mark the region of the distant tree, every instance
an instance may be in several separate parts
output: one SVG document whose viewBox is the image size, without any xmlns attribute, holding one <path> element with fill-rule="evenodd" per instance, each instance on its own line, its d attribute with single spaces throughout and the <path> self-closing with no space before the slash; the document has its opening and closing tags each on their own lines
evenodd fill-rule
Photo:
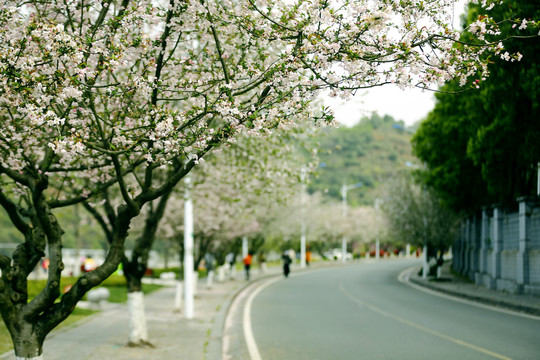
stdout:
<svg viewBox="0 0 540 360">
<path fill-rule="evenodd" d="M 482 175 L 481 168 L 468 155 L 467 148 L 470 138 L 475 136 L 476 130 L 477 113 L 471 110 L 479 105 L 478 94 L 472 90 L 466 93 L 451 93 L 455 91 L 460 91 L 460 87 L 454 83 L 450 83 L 441 88 L 443 92 L 435 94 L 437 100 L 435 107 L 428 115 L 426 120 L 422 123 L 412 139 L 414 154 L 426 164 L 428 168 L 420 170 L 422 181 L 429 187 L 435 190 L 445 204 L 457 211 L 472 211 L 480 205 L 493 202 L 496 197 L 488 195 L 487 184 Z"/>
<path fill-rule="evenodd" d="M 354 206 L 364 205 L 368 206 L 373 204 L 382 183 L 396 171 L 400 169 L 406 169 L 406 163 L 415 160 L 411 152 L 410 133 L 403 131 L 403 124 L 388 115 L 382 116 L 374 113 L 367 117 L 363 117 L 359 123 L 352 127 L 329 128 L 321 132 L 319 136 L 315 138 L 319 145 L 319 157 L 324 166 L 318 169 L 317 176 L 313 178 L 309 186 L 310 192 L 321 192 L 326 197 L 336 201 L 341 200 L 340 189 L 344 183 L 350 184 L 359 182 L 363 182 L 363 187 L 350 193 L 349 200 L 350 204 Z"/>
<path fill-rule="evenodd" d="M 443 254 L 453 242 L 458 228 L 459 220 L 458 215 L 444 206 L 434 192 L 427 189 L 423 189 L 415 183 L 411 173 L 395 178 L 389 185 L 388 191 L 382 204 L 382 209 L 388 220 L 390 235 L 400 241 L 421 247 L 425 245 L 428 247 L 428 253 L 429 257 L 435 257 L 438 253 L 441 259 Z"/>
</svg>

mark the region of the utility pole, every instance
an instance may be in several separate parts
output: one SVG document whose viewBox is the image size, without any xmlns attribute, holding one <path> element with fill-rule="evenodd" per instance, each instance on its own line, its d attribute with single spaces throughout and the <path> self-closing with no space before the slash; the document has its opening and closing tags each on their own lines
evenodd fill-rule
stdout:
<svg viewBox="0 0 540 360">
<path fill-rule="evenodd" d="M 306 180 L 305 170 L 304 166 L 301 170 L 301 180 L 302 184 L 301 191 L 301 228 L 300 251 L 300 264 L 301 268 L 306 268 L 306 227 L 305 214 L 306 198 L 305 200 L 306 192 Z"/>
<path fill-rule="evenodd" d="M 341 190 L 342 200 L 342 204 L 343 216 L 346 221 L 347 217 L 347 194 L 348 190 L 350 190 L 361 187 L 363 183 L 359 182 L 358 183 L 351 185 L 349 185 L 343 184 Z M 342 263 L 346 263 L 347 244 L 347 240 L 346 235 L 343 235 L 342 240 Z"/>
<path fill-rule="evenodd" d="M 248 240 L 247 236 L 243 236 L 242 239 L 242 260 L 248 255 L 249 251 L 249 247 Z"/>
<path fill-rule="evenodd" d="M 184 310 L 185 318 L 190 319 L 194 318 L 194 260 L 193 249 L 194 245 L 193 232 L 193 209 L 191 189 L 191 177 L 186 176 L 185 181 L 186 187 L 184 197 L 184 296 Z"/>
<path fill-rule="evenodd" d="M 375 252 L 375 256 L 376 260 L 379 260 L 380 258 L 380 229 L 377 229 L 376 241 Z M 378 215 L 379 213 L 380 207 L 383 200 L 379 198 L 376 198 L 375 201 L 375 209 L 377 213 Z"/>
<path fill-rule="evenodd" d="M 540 196 L 540 161 L 537 165 L 537 195 Z"/>
</svg>

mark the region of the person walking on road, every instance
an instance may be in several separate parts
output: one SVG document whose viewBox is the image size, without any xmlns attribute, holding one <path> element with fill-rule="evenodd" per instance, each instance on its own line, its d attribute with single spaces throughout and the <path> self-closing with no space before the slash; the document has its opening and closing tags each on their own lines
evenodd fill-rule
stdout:
<svg viewBox="0 0 540 360">
<path fill-rule="evenodd" d="M 231 252 L 230 251 L 227 255 L 226 254 L 225 261 L 228 267 L 228 274 L 230 279 L 232 279 L 234 278 L 234 274 L 235 258 L 235 254 Z"/>
<path fill-rule="evenodd" d="M 292 261 L 287 251 L 285 251 L 282 256 L 283 264 L 283 272 L 285 277 L 287 278 L 290 272 L 290 265 Z"/>
<path fill-rule="evenodd" d="M 213 284 L 214 270 L 214 263 L 215 259 L 213 254 L 211 252 L 207 252 L 204 258 L 205 262 L 205 266 L 207 273 L 207 288 L 209 289 L 211 288 Z"/>
<path fill-rule="evenodd" d="M 243 260 L 245 269 L 246 280 L 249 280 L 250 278 L 250 268 L 252 263 L 252 259 L 253 257 L 251 252 L 249 252 Z"/>
</svg>

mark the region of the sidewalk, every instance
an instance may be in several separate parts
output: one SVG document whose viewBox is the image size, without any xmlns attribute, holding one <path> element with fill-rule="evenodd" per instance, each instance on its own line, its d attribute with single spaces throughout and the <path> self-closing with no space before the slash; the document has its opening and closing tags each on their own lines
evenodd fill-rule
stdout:
<svg viewBox="0 0 540 360">
<path fill-rule="evenodd" d="M 532 315 L 540 316 L 540 297 L 528 295 L 516 295 L 494 290 L 490 290 L 485 287 L 477 285 L 462 278 L 455 276 L 451 271 L 451 262 L 446 262 L 443 266 L 441 280 L 438 281 L 432 278 L 424 279 L 418 275 L 420 268 L 410 273 L 409 279 L 412 283 L 453 296 L 459 297 L 489 305 L 500 307 Z"/>
<path fill-rule="evenodd" d="M 194 304 L 194 318 L 187 320 L 182 313 L 174 311 L 176 286 L 167 286 L 144 297 L 149 339 L 156 348 L 133 348 L 127 347 L 129 332 L 127 306 L 123 304 L 109 304 L 101 311 L 67 328 L 52 332 L 44 342 L 44 360 L 80 360 L 111 359 L 115 360 L 152 359 L 220 360 L 222 355 L 222 331 L 226 313 L 231 302 L 241 289 L 253 282 L 266 277 L 275 276 L 281 273 L 281 267 L 272 267 L 264 274 L 256 268 L 251 270 L 251 281 L 245 281 L 243 272 L 238 272 L 233 280 L 228 279 L 221 283 L 215 281 L 211 289 L 206 288 L 206 278 L 199 279 Z M 15 359 L 14 352 L 0 354 L 0 359 Z"/>
</svg>

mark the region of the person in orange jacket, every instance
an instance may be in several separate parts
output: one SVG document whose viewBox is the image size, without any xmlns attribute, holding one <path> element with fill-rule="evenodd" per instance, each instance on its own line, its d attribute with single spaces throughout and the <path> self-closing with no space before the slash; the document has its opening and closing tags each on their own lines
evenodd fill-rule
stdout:
<svg viewBox="0 0 540 360">
<path fill-rule="evenodd" d="M 246 280 L 249 280 L 250 276 L 250 268 L 252 263 L 252 259 L 253 257 L 251 252 L 249 252 L 243 260 L 244 266 L 245 268 Z"/>
</svg>

